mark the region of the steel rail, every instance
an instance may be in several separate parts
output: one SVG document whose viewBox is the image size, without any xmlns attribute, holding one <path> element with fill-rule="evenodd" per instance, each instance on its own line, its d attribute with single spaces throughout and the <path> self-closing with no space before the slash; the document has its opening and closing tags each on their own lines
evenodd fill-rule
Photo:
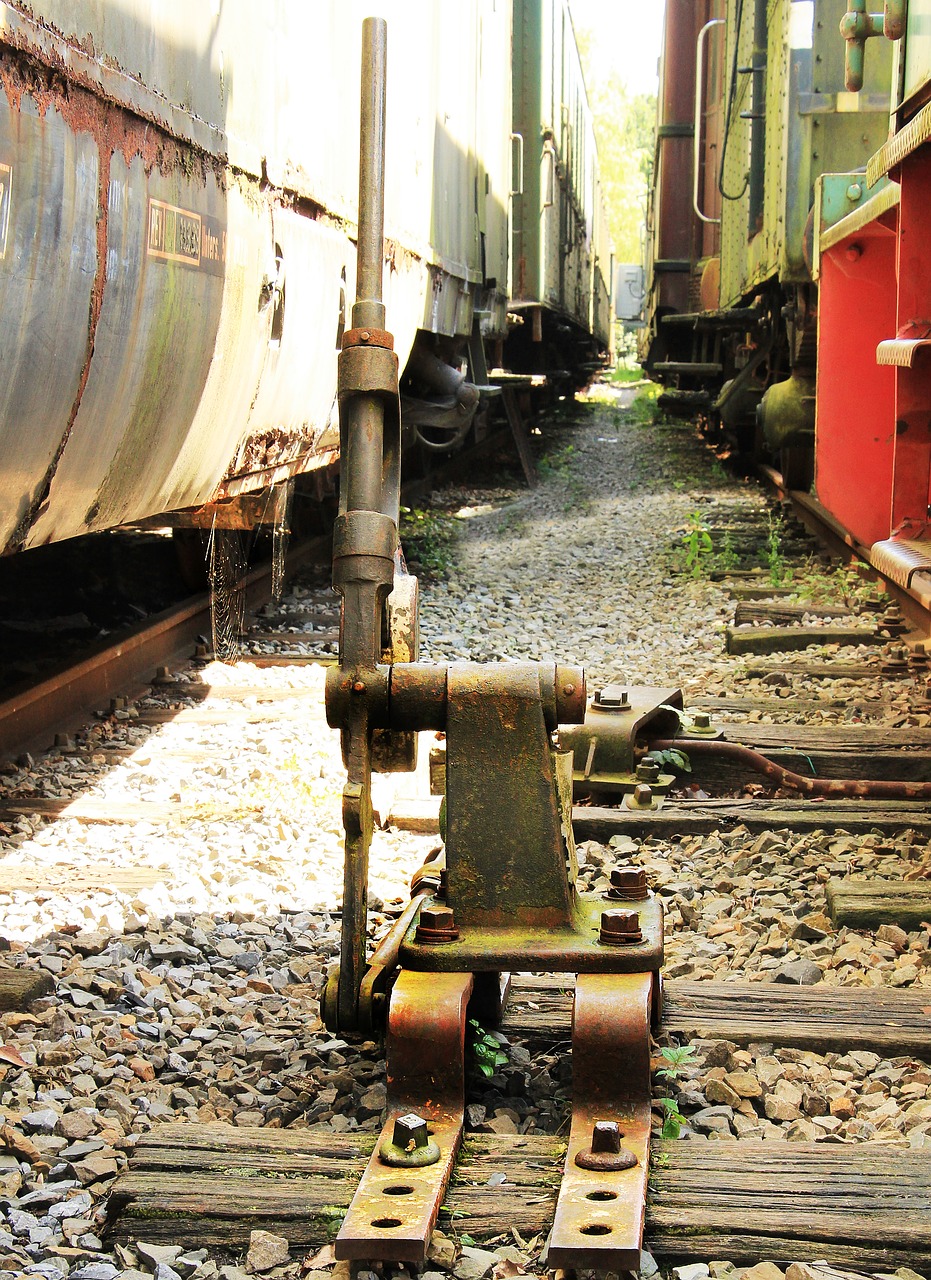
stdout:
<svg viewBox="0 0 931 1280">
<path fill-rule="evenodd" d="M 38 682 L 18 687 L 0 702 L 0 757 L 9 758 L 28 750 L 45 749 L 55 733 L 74 729 L 96 711 L 103 709 L 114 696 L 135 693 L 149 683 L 158 667 L 187 654 L 197 637 L 210 630 L 210 593 L 190 597 L 85 653 L 78 661 L 65 663 Z M 243 581 L 246 607 L 252 609 L 271 598 L 272 562 L 250 572 Z M 329 539 L 312 538 L 289 552 L 286 572 L 289 576 L 311 559 L 326 557 Z"/>
<path fill-rule="evenodd" d="M 826 546 L 828 550 L 845 560 L 865 566 L 876 583 L 898 603 L 914 627 L 925 637 L 931 637 L 931 591 L 920 589 L 918 585 L 907 588 L 889 578 L 871 563 L 869 547 L 859 542 L 814 496 L 802 491 L 789 489 L 779 471 L 759 463 L 755 469 L 759 479 L 772 490 L 779 499 L 789 503 L 794 513 L 810 533 Z M 927 575 L 915 575 L 925 580 L 923 586 L 927 587 Z"/>
</svg>

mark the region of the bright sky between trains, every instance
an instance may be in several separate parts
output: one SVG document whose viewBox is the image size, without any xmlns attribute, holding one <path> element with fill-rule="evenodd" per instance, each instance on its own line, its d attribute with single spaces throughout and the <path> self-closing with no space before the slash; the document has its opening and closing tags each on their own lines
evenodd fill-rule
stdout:
<svg viewBox="0 0 931 1280">
<path fill-rule="evenodd" d="M 598 38 L 592 44 L 590 56 L 593 74 L 601 81 L 607 79 L 613 70 L 617 70 L 631 94 L 657 92 L 657 65 L 660 51 L 664 6 L 659 0 L 646 4 L 639 0 L 569 0 L 575 30 L 586 29 L 597 33 Z"/>
</svg>

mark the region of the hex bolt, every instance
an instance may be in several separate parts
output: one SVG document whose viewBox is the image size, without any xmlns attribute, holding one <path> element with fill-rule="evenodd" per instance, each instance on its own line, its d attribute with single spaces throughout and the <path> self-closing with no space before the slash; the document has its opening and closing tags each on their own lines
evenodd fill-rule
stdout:
<svg viewBox="0 0 931 1280">
<path fill-rule="evenodd" d="M 623 945 L 640 942 L 642 938 L 639 913 L 634 910 L 611 909 L 601 913 L 600 942 L 615 945 Z"/>
<path fill-rule="evenodd" d="M 415 936 L 418 943 L 435 943 L 455 940 L 459 935 L 453 910 L 446 905 L 425 905 L 421 910 Z"/>
<path fill-rule="evenodd" d="M 711 716 L 709 712 L 705 711 L 696 711 L 693 716 L 692 721 L 693 726 L 697 729 L 706 730 L 711 728 Z"/>
<path fill-rule="evenodd" d="M 611 870 L 610 877 L 611 887 L 608 892 L 608 896 L 615 899 L 640 900 L 647 898 L 648 888 L 646 871 L 642 868 L 629 866 L 630 867 L 616 867 Z"/>
<path fill-rule="evenodd" d="M 409 1150 L 426 1146 L 428 1142 L 428 1131 L 426 1121 L 414 1112 L 395 1118 L 392 1140 L 394 1145 L 404 1150 Z"/>
<path fill-rule="evenodd" d="M 646 757 L 637 764 L 636 771 L 636 776 L 638 780 L 646 782 L 656 781 L 660 775 L 660 766 L 658 762 L 652 758 Z"/>
<path fill-rule="evenodd" d="M 596 1121 L 593 1127 L 591 1150 L 595 1153 L 618 1153 L 621 1148 L 621 1132 L 617 1121 Z"/>
<path fill-rule="evenodd" d="M 653 792 L 651 787 L 644 783 L 640 783 L 634 787 L 633 797 L 633 801 L 636 806 L 641 807 L 652 807 L 653 801 Z"/>
</svg>

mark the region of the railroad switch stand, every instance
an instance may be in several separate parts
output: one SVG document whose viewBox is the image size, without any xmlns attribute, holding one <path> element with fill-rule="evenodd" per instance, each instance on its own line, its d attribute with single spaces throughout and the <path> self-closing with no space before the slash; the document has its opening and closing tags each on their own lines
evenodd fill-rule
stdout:
<svg viewBox="0 0 931 1280">
<path fill-rule="evenodd" d="M 336 1240 L 339 1258 L 422 1262 L 464 1131 L 464 1030 L 470 999 L 490 1017 L 500 1013 L 510 969 L 577 974 L 573 1031 L 574 1102 L 567 1158 L 549 1249 L 550 1263 L 619 1270 L 638 1266 L 646 1188 L 650 1123 L 649 1027 L 658 999 L 663 936 L 662 907 L 636 875 L 618 878 L 608 900 L 580 895 L 571 824 L 572 754 L 559 748 L 559 725 L 585 721 L 585 679 L 581 669 L 549 663 L 429 664 L 417 661 L 416 586 L 404 570 L 398 544 L 400 432 L 398 366 L 382 300 L 384 130 L 386 25 L 370 18 L 364 24 L 357 297 L 340 356 L 339 383 L 342 464 L 341 507 L 334 533 L 334 583 L 342 598 L 340 660 L 327 682 L 327 721 L 341 730 L 347 775 L 343 796 L 345 863 L 340 960 L 327 985 L 322 1008 L 327 1026 L 342 1033 L 386 1031 L 388 1119 Z M 412 901 L 370 958 L 366 953 L 368 857 L 372 834 L 371 771 L 412 767 L 415 734 L 430 729 L 447 734 L 445 861 L 430 863 L 415 878 Z"/>
</svg>

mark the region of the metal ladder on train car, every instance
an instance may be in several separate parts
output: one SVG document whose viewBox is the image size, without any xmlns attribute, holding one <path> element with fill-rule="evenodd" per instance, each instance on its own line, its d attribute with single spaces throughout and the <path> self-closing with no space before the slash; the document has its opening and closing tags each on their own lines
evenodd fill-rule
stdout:
<svg viewBox="0 0 931 1280">
<path fill-rule="evenodd" d="M 487 1019 L 501 1014 L 509 970 L 577 973 L 572 1044 L 574 1095 L 567 1158 L 548 1251 L 550 1265 L 622 1270 L 638 1267 L 644 1215 L 650 1127 L 649 1029 L 658 1005 L 663 943 L 662 907 L 641 885 L 614 891 L 611 903 L 578 894 L 571 826 L 572 755 L 557 748 L 557 726 L 585 719 L 585 681 L 582 669 L 543 662 L 432 665 L 418 662 L 416 581 L 404 573 L 398 538 L 400 431 L 397 361 L 382 299 L 386 24 L 379 18 L 364 23 L 357 295 L 338 364 L 342 462 L 341 508 L 334 532 L 334 583 L 342 598 L 340 660 L 328 674 L 327 721 L 341 732 L 347 779 L 343 793 L 345 857 L 341 952 L 323 998 L 325 1023 L 340 1034 L 386 1032 L 388 1118 L 337 1238 L 337 1258 L 420 1262 L 425 1254 L 463 1134 L 465 1029 L 469 1004 Z M 368 856 L 372 834 L 371 771 L 412 768 L 417 731 L 441 730 L 448 736 L 445 861 L 428 863 L 414 879 L 412 901 L 371 957 L 366 954 Z"/>
</svg>

